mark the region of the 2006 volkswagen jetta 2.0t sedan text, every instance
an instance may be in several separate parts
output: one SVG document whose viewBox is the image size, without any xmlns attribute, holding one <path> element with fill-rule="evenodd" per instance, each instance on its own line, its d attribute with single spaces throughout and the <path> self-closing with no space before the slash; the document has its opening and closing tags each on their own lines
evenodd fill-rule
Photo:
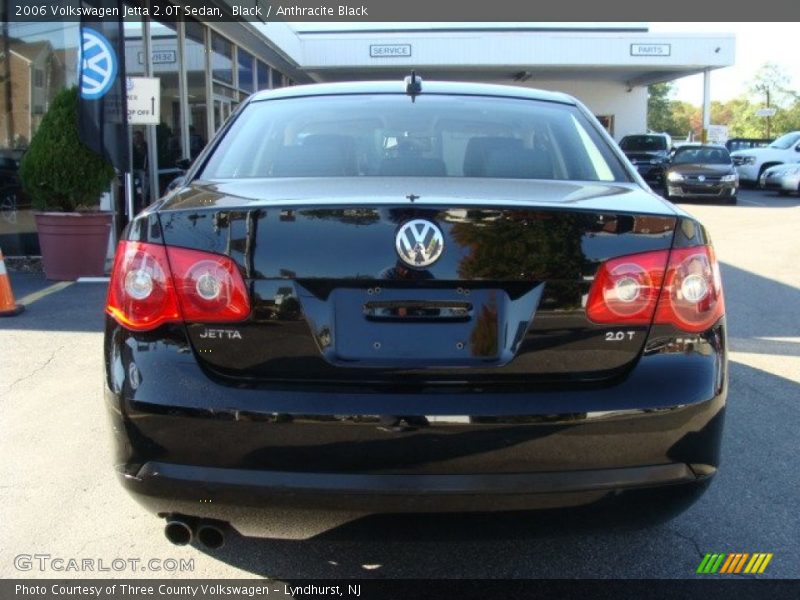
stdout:
<svg viewBox="0 0 800 600">
<path fill-rule="evenodd" d="M 127 489 L 151 511 L 170 520 L 167 532 L 171 540 L 184 544 L 207 522 L 235 522 L 234 514 L 285 505 L 393 512 L 508 510 L 574 506 L 645 488 L 662 492 L 703 490 L 717 469 L 727 387 L 724 306 L 718 266 L 706 229 L 691 216 L 652 193 L 586 108 L 567 95 L 511 87 L 413 81 L 309 85 L 257 93 L 240 107 L 194 164 L 181 187 L 133 219 L 119 244 L 109 290 L 105 335 L 106 397 L 116 442 L 115 468 Z M 208 545 L 222 543 L 219 531 L 205 529 Z"/>
</svg>

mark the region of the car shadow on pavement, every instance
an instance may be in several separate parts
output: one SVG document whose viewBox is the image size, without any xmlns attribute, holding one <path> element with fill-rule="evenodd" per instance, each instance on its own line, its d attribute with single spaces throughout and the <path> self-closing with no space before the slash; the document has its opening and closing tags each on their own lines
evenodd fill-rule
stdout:
<svg viewBox="0 0 800 600">
<path fill-rule="evenodd" d="M 362 578 L 435 577 L 472 578 L 553 576 L 576 575 L 574 567 L 569 566 L 576 556 L 590 550 L 593 540 L 604 547 L 613 539 L 612 547 L 634 538 L 641 541 L 663 530 L 645 508 L 657 501 L 657 493 L 650 492 L 646 502 L 641 494 L 629 499 L 616 498 L 591 508 L 522 512 L 492 513 L 380 514 L 365 516 L 335 527 L 311 538 L 298 540 L 243 536 L 229 529 L 224 548 L 211 551 L 199 546 L 198 550 L 226 563 L 257 575 L 279 579 L 294 578 Z M 606 556 L 607 566 L 581 567 L 584 574 L 613 576 L 606 569 L 622 557 Z M 689 553 L 689 560 L 694 562 L 694 553 Z"/>
<path fill-rule="evenodd" d="M 729 350 L 736 352 L 753 352 L 761 354 L 792 355 L 797 356 L 800 352 L 800 345 L 793 340 L 800 338 L 800 320 L 797 313 L 800 306 L 800 289 L 723 262 L 720 267 L 724 290 L 726 307 L 727 331 L 729 342 Z"/>
</svg>

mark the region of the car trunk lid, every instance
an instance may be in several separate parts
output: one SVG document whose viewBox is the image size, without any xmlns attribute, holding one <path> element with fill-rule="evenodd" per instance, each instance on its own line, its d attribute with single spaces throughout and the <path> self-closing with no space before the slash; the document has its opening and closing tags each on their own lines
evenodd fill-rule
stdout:
<svg viewBox="0 0 800 600">
<path fill-rule="evenodd" d="M 301 383 L 334 382 L 354 384 L 477 383 L 501 382 L 527 385 L 540 380 L 597 381 L 624 371 L 641 355 L 649 325 L 619 327 L 592 323 L 586 315 L 586 299 L 600 264 L 608 258 L 670 248 L 677 215 L 658 198 L 631 185 L 545 182 L 372 178 L 369 185 L 339 178 L 325 182 L 302 180 L 259 180 L 196 186 L 170 199 L 161 207 L 160 218 L 165 243 L 227 254 L 239 265 L 250 292 L 252 311 L 247 320 L 237 324 L 189 323 L 187 327 L 196 358 L 217 374 L 235 379 Z M 439 259 L 423 268 L 405 263 L 397 250 L 397 232 L 412 219 L 430 223 L 441 230 L 443 249 Z"/>
</svg>

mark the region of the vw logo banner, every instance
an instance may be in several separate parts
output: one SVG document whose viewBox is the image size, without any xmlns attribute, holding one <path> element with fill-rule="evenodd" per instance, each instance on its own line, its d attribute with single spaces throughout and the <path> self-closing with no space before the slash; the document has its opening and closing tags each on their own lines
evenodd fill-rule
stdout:
<svg viewBox="0 0 800 600">
<path fill-rule="evenodd" d="M 78 46 L 79 130 L 82 142 L 93 151 L 101 155 L 120 171 L 128 171 L 128 165 L 127 104 L 126 106 L 124 35 L 121 17 L 106 16 L 102 19 L 84 15 L 81 21 Z M 116 7 L 122 15 L 121 2 L 110 0 L 85 0 L 82 4 L 105 9 Z"/>
</svg>

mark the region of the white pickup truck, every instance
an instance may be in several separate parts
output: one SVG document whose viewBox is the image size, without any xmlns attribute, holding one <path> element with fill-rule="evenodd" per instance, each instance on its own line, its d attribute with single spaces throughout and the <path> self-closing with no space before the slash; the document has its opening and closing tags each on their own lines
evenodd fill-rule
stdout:
<svg viewBox="0 0 800 600">
<path fill-rule="evenodd" d="M 742 150 L 731 153 L 731 157 L 738 173 L 740 182 L 758 184 L 761 175 L 767 168 L 784 163 L 794 163 L 800 161 L 800 130 L 786 134 L 777 139 L 767 147 Z"/>
</svg>

